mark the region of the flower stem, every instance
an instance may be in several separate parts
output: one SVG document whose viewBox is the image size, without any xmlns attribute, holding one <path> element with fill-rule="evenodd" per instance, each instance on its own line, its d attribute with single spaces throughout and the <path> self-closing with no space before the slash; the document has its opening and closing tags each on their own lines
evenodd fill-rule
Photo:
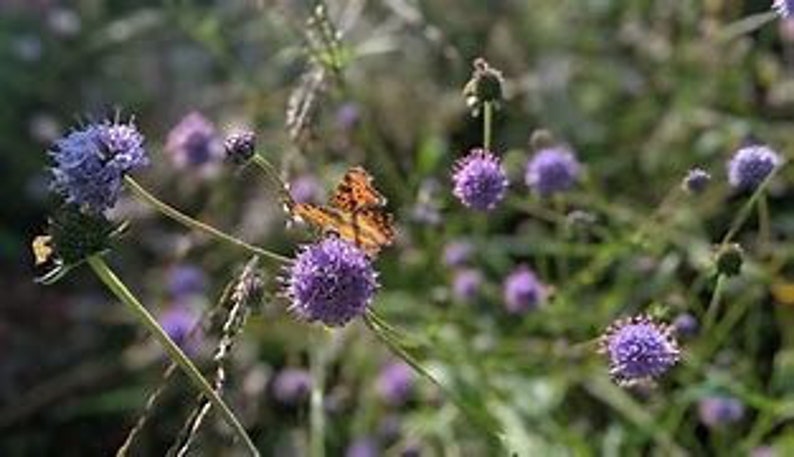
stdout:
<svg viewBox="0 0 794 457">
<path fill-rule="evenodd" d="M 715 287 L 705 316 L 703 322 L 702 334 L 708 334 L 708 332 L 715 323 L 722 294 L 726 278 L 725 275 L 720 273 L 717 277 Z"/>
<path fill-rule="evenodd" d="M 243 426 L 223 400 L 213 389 L 193 363 L 165 332 L 155 319 L 126 286 L 114 273 L 101 257 L 94 255 L 88 257 L 87 261 L 95 273 L 114 295 L 125 304 L 127 308 L 152 334 L 158 341 L 174 362 L 176 362 L 198 389 L 205 395 L 247 447 L 251 455 L 259 456 L 259 453 Z"/>
<path fill-rule="evenodd" d="M 310 403 L 310 457 L 324 457 L 325 453 L 324 442 L 325 421 L 324 420 L 324 406 L 323 391 L 325 379 L 325 364 L 324 345 L 320 338 L 315 338 L 310 351 L 310 369 L 312 380 Z"/>
<path fill-rule="evenodd" d="M 125 176 L 125 182 L 135 195 L 149 204 L 162 214 L 188 227 L 205 233 L 225 242 L 259 255 L 281 262 L 288 263 L 290 259 L 281 255 L 250 244 L 232 236 L 214 227 L 192 218 L 188 216 L 154 196 L 144 188 L 130 176 Z"/>
<path fill-rule="evenodd" d="M 487 101 L 483 103 L 483 147 L 486 151 L 490 151 L 492 140 L 492 128 L 493 106 L 492 102 Z"/>
</svg>

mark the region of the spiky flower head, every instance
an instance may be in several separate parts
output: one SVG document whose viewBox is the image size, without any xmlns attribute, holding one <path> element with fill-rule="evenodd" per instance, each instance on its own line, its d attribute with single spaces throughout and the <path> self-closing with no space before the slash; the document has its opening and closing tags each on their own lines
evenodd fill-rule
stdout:
<svg viewBox="0 0 794 457">
<path fill-rule="evenodd" d="M 580 174 L 581 166 L 571 150 L 564 146 L 558 145 L 541 149 L 531 158 L 526 167 L 525 180 L 526 184 L 541 196 L 546 197 L 556 193 L 568 190 L 575 184 Z"/>
<path fill-rule="evenodd" d="M 755 144 L 743 147 L 738 150 L 727 164 L 728 173 L 728 177 L 730 185 L 739 190 L 746 191 L 754 191 L 782 161 L 780 156 L 773 150 L 765 145 Z"/>
<path fill-rule="evenodd" d="M 774 0 L 772 7 L 777 13 L 781 18 L 788 19 L 794 17 L 794 0 Z"/>
<path fill-rule="evenodd" d="M 65 205 L 54 213 L 49 222 L 48 233 L 54 253 L 64 265 L 74 265 L 81 262 L 90 256 L 101 252 L 109 248 L 115 233 L 122 227 L 112 223 L 102 213 L 86 213 L 81 211 L 74 205 Z"/>
<path fill-rule="evenodd" d="M 378 286 L 377 275 L 365 253 L 354 245 L 337 237 L 327 237 L 317 243 L 305 246 L 294 260 L 286 269 L 286 293 L 291 301 L 290 310 L 307 321 L 319 321 L 328 326 L 341 326 L 364 313 L 371 302 Z"/>
<path fill-rule="evenodd" d="M 652 381 L 665 373 L 678 362 L 680 355 L 679 347 L 674 335 L 674 330 L 668 325 L 657 322 L 647 315 L 640 315 L 629 318 L 619 320 L 610 325 L 600 339 L 599 344 L 599 351 L 608 357 L 610 365 L 610 374 L 618 384 L 628 386 Z"/>
<path fill-rule="evenodd" d="M 213 123 L 199 112 L 191 112 L 184 117 L 173 127 L 169 133 L 165 148 L 177 168 L 197 170 L 208 174 L 217 170 L 217 165 L 224 159 L 224 148 L 222 140 L 218 134 Z"/>
<path fill-rule="evenodd" d="M 381 369 L 376 381 L 376 390 L 381 399 L 387 403 L 396 406 L 404 403 L 410 396 L 412 392 L 414 384 L 414 376 L 412 368 L 406 363 L 402 361 L 397 361 L 388 364 Z"/>
<path fill-rule="evenodd" d="M 493 67 L 483 58 L 476 58 L 473 63 L 473 72 L 471 78 L 464 87 L 463 94 L 469 107 L 476 115 L 484 103 L 500 103 L 503 99 L 503 89 L 504 79 L 501 72 Z"/>
<path fill-rule="evenodd" d="M 282 370 L 275 376 L 272 386 L 272 392 L 275 399 L 280 402 L 286 404 L 296 404 L 306 400 L 308 398 L 312 385 L 312 379 L 310 373 L 304 369 L 294 368 L 287 368 Z"/>
<path fill-rule="evenodd" d="M 101 212 L 114 206 L 121 190 L 123 176 L 131 171 L 149 164 L 149 160 L 143 145 L 144 139 L 132 122 L 124 123 L 106 121 L 101 123 L 93 124 L 79 130 L 74 130 L 64 137 L 56 141 L 49 153 L 53 158 L 55 165 L 52 169 L 53 178 L 51 184 L 52 189 L 63 196 L 67 203 L 72 203 L 90 212 Z"/>
<path fill-rule="evenodd" d="M 693 194 L 701 194 L 707 187 L 711 180 L 711 174 L 700 168 L 696 167 L 689 170 L 683 180 L 682 187 L 684 190 Z"/>
<path fill-rule="evenodd" d="M 454 187 L 453 194 L 467 207 L 481 211 L 490 211 L 503 199 L 508 183 L 506 173 L 499 159 L 491 153 L 482 149 L 474 149 L 466 156 L 460 159 L 454 167 L 453 176 Z"/>
<path fill-rule="evenodd" d="M 524 265 L 517 268 L 511 273 L 507 277 L 504 282 L 503 291 L 505 306 L 508 312 L 512 314 L 517 314 L 536 309 L 543 299 L 546 293 L 544 285 L 539 281 L 534 272 Z"/>
<path fill-rule="evenodd" d="M 254 155 L 256 148 L 256 136 L 254 132 L 249 130 L 244 130 L 228 135 L 224 142 L 224 147 L 227 158 L 237 165 L 245 164 Z"/>
<path fill-rule="evenodd" d="M 713 428 L 737 422 L 741 420 L 744 414 L 744 405 L 736 398 L 725 396 L 712 396 L 701 399 L 698 404 L 698 415 L 702 423 L 708 427 Z"/>
</svg>

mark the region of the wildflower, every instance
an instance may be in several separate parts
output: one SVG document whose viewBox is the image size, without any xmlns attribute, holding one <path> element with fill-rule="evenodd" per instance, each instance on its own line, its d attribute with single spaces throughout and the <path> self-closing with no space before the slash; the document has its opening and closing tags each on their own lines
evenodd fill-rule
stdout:
<svg viewBox="0 0 794 457">
<path fill-rule="evenodd" d="M 241 131 L 228 135 L 224 142 L 224 147 L 227 158 L 236 164 L 241 165 L 246 163 L 254 155 L 256 147 L 256 137 L 253 131 Z"/>
<path fill-rule="evenodd" d="M 224 156 L 224 146 L 213 124 L 206 118 L 198 112 L 191 112 L 180 120 L 170 131 L 166 143 L 165 150 L 170 156 L 175 166 L 181 169 L 195 169 L 207 174 L 213 173 Z"/>
<path fill-rule="evenodd" d="M 772 7 L 777 13 L 781 18 L 788 19 L 794 17 L 794 0 L 774 0 Z"/>
<path fill-rule="evenodd" d="M 719 247 L 716 254 L 716 266 L 718 273 L 728 276 L 735 276 L 740 274 L 743 262 L 743 250 L 739 244 L 731 243 Z"/>
<path fill-rule="evenodd" d="M 675 328 L 676 334 L 682 337 L 689 338 L 694 337 L 697 333 L 699 328 L 699 324 L 696 318 L 691 313 L 681 313 L 673 320 L 673 327 Z"/>
<path fill-rule="evenodd" d="M 449 267 L 458 267 L 464 265 L 470 258 L 474 247 L 471 242 L 464 240 L 453 240 L 444 246 L 443 256 L 444 264 Z"/>
<path fill-rule="evenodd" d="M 673 328 L 664 324 L 658 323 L 648 316 L 641 315 L 630 318 L 619 320 L 612 324 L 601 337 L 599 351 L 608 356 L 610 363 L 610 374 L 617 383 L 623 385 L 631 385 L 651 381 L 665 373 L 678 362 L 680 353 L 678 344 L 673 335 Z"/>
<path fill-rule="evenodd" d="M 701 422 L 709 428 L 713 428 L 737 422 L 741 420 L 744 414 L 744 405 L 737 399 L 732 397 L 722 396 L 712 396 L 701 399 L 698 404 L 698 414 Z"/>
<path fill-rule="evenodd" d="M 568 148 L 561 146 L 554 146 L 539 150 L 527 164 L 525 178 L 526 184 L 540 195 L 544 197 L 570 189 L 575 183 L 580 173 L 580 165 L 573 154 Z"/>
<path fill-rule="evenodd" d="M 781 162 L 780 156 L 768 146 L 755 144 L 743 147 L 739 149 L 728 163 L 728 177 L 730 185 L 739 190 L 750 191 L 754 191 Z"/>
<path fill-rule="evenodd" d="M 491 210 L 503 199 L 508 183 L 506 173 L 499 160 L 496 156 L 483 149 L 474 149 L 468 155 L 457 162 L 454 168 L 453 179 L 454 185 L 453 194 L 466 206 L 476 210 L 483 211 Z"/>
<path fill-rule="evenodd" d="M 315 244 L 305 246 L 291 265 L 287 267 L 286 292 L 292 301 L 290 310 L 308 321 L 319 321 L 329 326 L 341 326 L 365 312 L 371 301 L 378 286 L 377 275 L 365 253 L 347 241 L 334 237 L 328 237 Z"/>
<path fill-rule="evenodd" d="M 199 321 L 199 316 L 190 308 L 184 304 L 177 302 L 170 306 L 159 316 L 158 320 L 163 329 L 170 338 L 185 351 L 194 352 L 198 349 L 198 341 L 190 336 Z"/>
<path fill-rule="evenodd" d="M 498 103 L 502 101 L 503 97 L 503 89 L 504 79 L 500 71 L 490 66 L 486 60 L 482 58 L 476 58 L 473 64 L 474 68 L 471 79 L 468 81 L 463 90 L 463 94 L 469 107 L 476 114 L 484 103 Z"/>
<path fill-rule="evenodd" d="M 292 197 L 297 203 L 318 203 L 322 198 L 323 189 L 322 187 L 315 177 L 309 174 L 304 174 L 292 180 L 289 184 L 289 190 Z"/>
<path fill-rule="evenodd" d="M 543 285 L 529 268 L 525 266 L 520 266 L 509 275 L 505 280 L 503 287 L 503 292 L 506 309 L 509 313 L 516 314 L 535 309 L 543 299 L 545 294 L 545 289 Z"/>
<path fill-rule="evenodd" d="M 306 400 L 310 393 L 312 385 L 312 378 L 308 371 L 296 368 L 287 368 L 280 371 L 274 379 L 272 386 L 272 391 L 275 399 L 284 404 L 297 404 Z"/>
<path fill-rule="evenodd" d="M 454 297 L 460 301 L 466 302 L 474 299 L 479 291 L 482 281 L 482 277 L 479 271 L 472 269 L 462 269 L 455 272 L 453 279 L 453 286 L 452 288 Z"/>
<path fill-rule="evenodd" d="M 204 273 L 199 267 L 192 265 L 185 264 L 171 267 L 168 272 L 168 279 L 167 283 L 169 292 L 172 297 L 176 298 L 199 295 L 203 294 L 206 288 L 207 279 Z"/>
<path fill-rule="evenodd" d="M 72 203 L 93 212 L 101 212 L 114 206 L 121 190 L 123 176 L 133 170 L 148 165 L 149 160 L 143 146 L 144 139 L 132 122 L 126 124 L 108 121 L 98 124 L 92 124 L 81 130 L 74 130 L 66 136 L 56 141 L 49 153 L 55 161 L 55 166 L 52 170 L 53 178 L 51 185 L 53 189 L 64 197 L 67 203 Z"/>
<path fill-rule="evenodd" d="M 682 188 L 687 191 L 693 194 L 699 194 L 703 192 L 711 181 L 711 175 L 703 169 L 695 167 L 689 170 L 682 183 Z"/>
<path fill-rule="evenodd" d="M 402 361 L 387 364 L 380 372 L 376 381 L 376 390 L 381 399 L 387 403 L 396 406 L 404 403 L 408 398 L 413 390 L 414 376 L 411 367 Z"/>
<path fill-rule="evenodd" d="M 345 452 L 345 457 L 376 457 L 380 455 L 378 446 L 375 440 L 369 437 L 359 437 L 349 445 Z"/>
</svg>

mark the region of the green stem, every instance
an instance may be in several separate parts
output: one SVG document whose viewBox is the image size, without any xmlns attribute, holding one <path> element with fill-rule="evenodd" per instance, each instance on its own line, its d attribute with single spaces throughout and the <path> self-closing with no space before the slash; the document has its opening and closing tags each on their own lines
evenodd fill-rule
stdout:
<svg viewBox="0 0 794 457">
<path fill-rule="evenodd" d="M 324 419 L 323 392 L 325 377 L 325 369 L 324 344 L 316 338 L 310 350 L 310 367 L 312 382 L 310 404 L 310 425 L 311 429 L 310 440 L 310 457 L 324 457 L 325 453 L 324 441 L 325 423 Z"/>
<path fill-rule="evenodd" d="M 490 151 L 492 142 L 492 127 L 493 107 L 492 102 L 487 101 L 483 103 L 483 147 L 486 151 Z"/>
<path fill-rule="evenodd" d="M 174 362 L 178 364 L 195 386 L 205 395 L 247 447 L 251 455 L 259 456 L 259 453 L 243 426 L 223 400 L 213 389 L 193 363 L 165 332 L 155 319 L 126 286 L 114 273 L 101 257 L 95 255 L 88 257 L 87 261 L 95 273 L 114 295 L 126 305 L 127 309 L 133 313 L 136 317 L 155 337 Z"/>
<path fill-rule="evenodd" d="M 708 334 L 708 332 L 715 323 L 718 311 L 720 301 L 726 279 L 725 274 L 718 274 L 714 290 L 705 316 L 703 322 L 702 334 Z"/>
<path fill-rule="evenodd" d="M 787 163 L 785 162 L 774 168 L 759 186 L 755 190 L 748 200 L 740 209 L 737 213 L 728 231 L 722 240 L 721 245 L 724 246 L 731 242 L 733 238 L 741 228 L 746 220 L 751 215 L 751 211 L 755 203 L 759 201 L 765 193 L 766 189 L 769 185 L 774 177 Z"/>
<path fill-rule="evenodd" d="M 770 252 L 771 240 L 770 214 L 768 201 L 766 193 L 764 193 L 759 197 L 758 204 L 759 242 L 759 251 L 762 256 L 766 256 Z"/>
<path fill-rule="evenodd" d="M 135 195 L 149 204 L 162 214 L 190 228 L 203 232 L 220 240 L 251 252 L 280 262 L 289 263 L 290 259 L 281 255 L 250 244 L 213 227 L 190 217 L 162 201 L 150 193 L 138 183 L 131 176 L 125 176 L 125 182 L 130 189 Z"/>
</svg>

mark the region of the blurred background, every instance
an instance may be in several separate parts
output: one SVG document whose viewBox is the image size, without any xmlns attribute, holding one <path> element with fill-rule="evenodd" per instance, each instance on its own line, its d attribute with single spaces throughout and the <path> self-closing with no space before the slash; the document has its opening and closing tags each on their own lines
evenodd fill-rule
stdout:
<svg viewBox="0 0 794 457">
<path fill-rule="evenodd" d="M 54 286 L 38 286 L 29 245 L 57 203 L 48 190 L 48 151 L 53 141 L 79 125 L 106 118 L 133 119 L 146 137 L 153 165 L 136 176 L 149 190 L 189 214 L 288 257 L 314 234 L 302 227 L 288 227 L 273 187 L 254 167 L 236 168 L 220 160 L 220 143 L 228 133 L 247 128 L 257 131 L 259 151 L 278 167 L 300 200 L 323 202 L 349 165 L 362 164 L 373 174 L 398 222 L 399 240 L 376 261 L 382 287 L 374 306 L 384 317 L 435 350 L 421 352 L 425 364 L 501 426 L 518 455 L 750 454 L 794 452 L 794 383 L 792 268 L 794 216 L 786 169 L 770 187 L 771 237 L 760 250 L 754 215 L 737 237 L 749 254 L 744 274 L 728 282 L 725 313 L 713 334 L 692 336 L 692 354 L 657 389 L 630 393 L 610 383 L 603 360 L 585 349 L 615 317 L 650 309 L 671 321 L 683 314 L 700 315 L 713 287 L 710 253 L 747 197 L 727 189 L 724 162 L 749 135 L 762 140 L 786 156 L 794 147 L 794 20 L 770 19 L 768 0 L 493 0 L 327 0 L 323 13 L 309 0 L 148 1 L 136 0 L 0 0 L 0 403 L 0 455 L 105 455 L 115 452 L 143 410 L 148 395 L 160 384 L 165 362 L 159 350 L 86 269 L 80 267 Z M 327 455 L 499 455 L 495 447 L 435 386 L 413 374 L 357 322 L 333 334 L 328 345 L 329 374 L 326 383 Z M 264 455 L 307 455 L 309 327 L 290 318 L 278 293 L 279 265 L 262 260 L 266 293 L 235 346 L 225 393 Z M 107 259 L 174 336 L 193 328 L 247 261 L 247 256 L 170 222 L 127 194 L 110 215 L 132 227 Z M 481 119 L 472 116 L 460 94 L 479 55 L 504 73 L 505 100 L 495 115 L 494 150 L 502 157 L 511 179 L 510 196 L 488 216 L 466 210 L 450 194 L 450 170 L 455 160 L 482 142 Z M 586 169 L 580 187 L 551 202 L 530 194 L 523 181 L 531 134 L 543 127 L 571 146 Z M 194 393 L 183 377 L 175 375 L 132 447 L 132 455 L 165 455 L 193 404 Z M 506 311 L 501 289 L 505 277 L 521 264 L 533 268 L 550 293 L 539 308 L 516 314 Z M 636 231 L 695 164 L 712 172 L 715 185 L 696 200 L 680 197 L 660 217 L 661 235 L 639 236 Z M 197 455 L 227 455 L 238 450 L 216 417 L 204 426 L 191 452 Z M 181 343 L 207 367 L 218 338 L 210 327 Z"/>
</svg>

